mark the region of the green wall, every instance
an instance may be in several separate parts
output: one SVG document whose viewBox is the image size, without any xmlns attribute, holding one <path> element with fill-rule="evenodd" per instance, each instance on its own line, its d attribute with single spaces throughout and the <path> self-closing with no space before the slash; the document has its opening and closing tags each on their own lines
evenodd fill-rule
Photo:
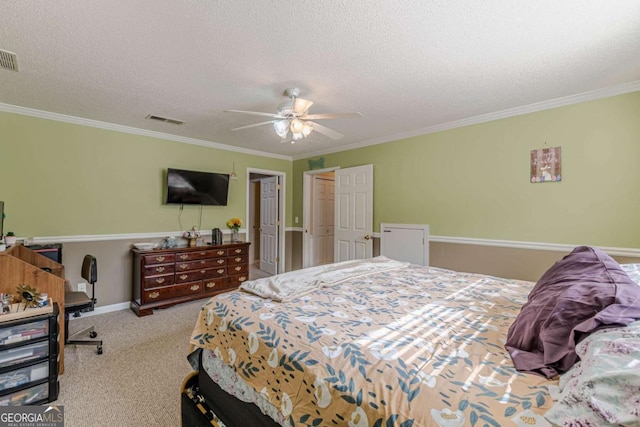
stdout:
<svg viewBox="0 0 640 427">
<path fill-rule="evenodd" d="M 228 207 L 202 207 L 202 229 L 223 228 L 228 219 L 235 216 L 245 219 L 246 207 L 246 167 L 287 172 L 287 222 L 290 222 L 292 205 L 291 161 L 246 154 L 143 136 L 8 113 L 0 113 L 0 199 L 5 202 L 5 231 L 13 231 L 21 237 L 116 234 L 173 231 L 190 228 L 200 222 L 200 207 L 186 206 L 181 213 L 179 206 L 163 204 L 163 175 L 168 167 L 226 173 L 231 173 L 233 161 L 239 180 L 231 181 Z"/>
<path fill-rule="evenodd" d="M 364 164 L 374 164 L 374 231 L 379 231 L 380 222 L 427 223 L 432 235 L 567 244 L 586 244 L 602 246 L 640 248 L 640 154 L 640 91 L 629 94 L 563 107 L 323 156 L 327 167 L 346 167 Z M 530 151 L 544 146 L 562 146 L 562 182 L 530 184 Z M 295 178 L 293 215 L 302 217 L 302 174 L 308 167 L 308 159 L 294 161 L 293 173 Z"/>
<path fill-rule="evenodd" d="M 433 235 L 568 244 L 587 244 L 615 247 L 640 248 L 640 222 L 636 218 L 640 208 L 640 92 L 628 94 L 445 131 L 369 147 L 325 155 L 325 166 L 346 167 L 370 163 L 374 165 L 374 232 L 381 222 L 428 223 Z M 6 201 L 5 229 L 24 237 L 86 235 L 176 231 L 199 223 L 199 207 L 185 207 L 181 214 L 179 207 L 163 205 L 163 172 L 169 167 L 229 173 L 234 161 L 239 179 L 231 183 L 228 207 L 203 207 L 202 228 L 223 227 L 229 217 L 246 215 L 246 167 L 286 172 L 287 227 L 295 216 L 302 218 L 302 174 L 308 167 L 307 159 L 294 161 L 275 159 L 8 113 L 0 113 L 0 200 Z M 563 180 L 559 183 L 530 184 L 529 179 L 529 152 L 546 145 L 562 147 Z"/>
</svg>

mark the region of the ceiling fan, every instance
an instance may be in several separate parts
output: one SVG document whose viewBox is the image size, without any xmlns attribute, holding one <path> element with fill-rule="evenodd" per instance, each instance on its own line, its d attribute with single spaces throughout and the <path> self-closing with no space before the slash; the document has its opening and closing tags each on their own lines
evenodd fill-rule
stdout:
<svg viewBox="0 0 640 427">
<path fill-rule="evenodd" d="M 313 102 L 305 99 L 299 98 L 300 89 L 296 88 L 289 88 L 284 91 L 284 95 L 291 99 L 279 105 L 275 114 L 271 113 L 237 110 L 223 110 L 226 112 L 238 113 L 271 117 L 272 120 L 239 127 L 230 130 L 235 131 L 270 124 L 272 124 L 277 135 L 281 138 L 281 142 L 286 142 L 291 132 L 291 144 L 306 137 L 314 130 L 332 139 L 337 140 L 344 136 L 340 133 L 315 122 L 315 120 L 319 120 L 339 118 L 359 118 L 363 116 L 360 112 L 350 113 L 341 113 L 309 114 L 308 111 Z"/>
</svg>

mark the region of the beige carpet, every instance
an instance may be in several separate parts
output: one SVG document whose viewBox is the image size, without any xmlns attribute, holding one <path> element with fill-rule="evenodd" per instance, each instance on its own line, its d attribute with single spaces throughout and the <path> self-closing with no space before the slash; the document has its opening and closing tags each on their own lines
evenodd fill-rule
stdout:
<svg viewBox="0 0 640 427">
<path fill-rule="evenodd" d="M 131 310 L 127 310 L 72 320 L 72 329 L 81 328 L 93 324 L 104 343 L 104 354 L 97 355 L 95 346 L 67 346 L 65 350 L 65 374 L 60 377 L 60 394 L 56 404 L 65 406 L 65 427 L 84 426 L 180 426 L 179 408 L 180 387 L 183 379 L 191 370 L 186 358 L 189 350 L 188 340 L 200 307 L 206 299 L 155 311 L 153 315 L 139 318 Z"/>
<path fill-rule="evenodd" d="M 71 320 L 71 329 L 75 331 L 94 324 L 99 337 L 104 341 L 104 354 L 96 355 L 96 346 L 67 346 L 65 350 L 65 374 L 60 377 L 60 392 L 58 400 L 52 404 L 65 406 L 65 427 L 108 426 L 180 426 L 180 389 L 182 381 L 191 369 L 186 357 L 189 350 L 188 341 L 199 310 L 206 298 L 160 310 L 155 310 L 153 315 L 138 318 L 131 310 L 126 310 Z M 265 275 L 252 271 L 251 278 Z"/>
</svg>

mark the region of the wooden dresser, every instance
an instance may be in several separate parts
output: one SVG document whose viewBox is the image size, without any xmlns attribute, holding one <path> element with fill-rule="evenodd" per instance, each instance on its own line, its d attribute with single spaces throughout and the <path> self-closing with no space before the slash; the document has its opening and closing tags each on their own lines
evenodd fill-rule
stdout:
<svg viewBox="0 0 640 427">
<path fill-rule="evenodd" d="M 166 249 L 144 250 L 132 249 L 133 261 L 133 298 L 130 305 L 131 309 L 139 316 L 152 314 L 154 308 L 162 308 L 183 302 L 208 297 L 220 292 L 237 288 L 241 283 L 249 278 L 248 261 L 248 250 L 250 243 L 241 242 L 212 246 L 189 247 Z"/>
</svg>

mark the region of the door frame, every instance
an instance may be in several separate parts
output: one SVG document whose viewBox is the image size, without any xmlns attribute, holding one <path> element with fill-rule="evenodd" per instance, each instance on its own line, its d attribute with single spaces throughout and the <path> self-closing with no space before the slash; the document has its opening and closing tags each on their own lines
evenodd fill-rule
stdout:
<svg viewBox="0 0 640 427">
<path fill-rule="evenodd" d="M 310 267 L 309 253 L 310 255 L 310 240 L 308 230 L 310 222 L 311 208 L 311 194 L 312 176 L 323 174 L 329 172 L 334 172 L 341 168 L 338 166 L 336 167 L 332 167 L 306 171 L 303 174 L 303 216 L 302 229 L 303 236 L 302 253 L 302 268 Z"/>
<path fill-rule="evenodd" d="M 276 273 L 283 273 L 285 270 L 285 251 L 286 197 L 286 173 L 281 171 L 277 171 L 247 167 L 246 170 L 246 212 L 245 216 L 246 220 L 246 241 L 251 242 L 254 238 L 253 225 L 253 214 L 254 204 L 251 198 L 251 185 L 250 176 L 252 173 L 279 177 L 280 190 L 279 191 L 278 216 L 280 224 L 278 228 L 278 247 L 277 251 L 278 261 L 276 264 Z"/>
</svg>

